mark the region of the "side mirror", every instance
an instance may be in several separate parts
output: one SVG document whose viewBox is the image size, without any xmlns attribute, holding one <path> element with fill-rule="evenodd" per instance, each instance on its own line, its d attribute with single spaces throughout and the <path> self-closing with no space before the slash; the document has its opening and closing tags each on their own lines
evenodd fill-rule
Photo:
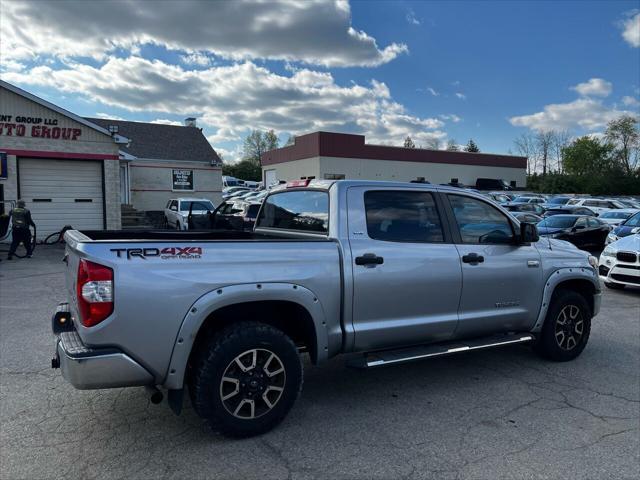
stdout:
<svg viewBox="0 0 640 480">
<path fill-rule="evenodd" d="M 519 239 L 521 244 L 528 243 L 534 243 L 539 240 L 539 236 L 538 231 L 536 225 L 532 223 L 522 222 L 520 225 L 520 232 Z"/>
<path fill-rule="evenodd" d="M 580 225 L 573 227 L 572 230 L 574 232 L 578 230 L 581 230 L 585 228 L 584 226 Z"/>
</svg>

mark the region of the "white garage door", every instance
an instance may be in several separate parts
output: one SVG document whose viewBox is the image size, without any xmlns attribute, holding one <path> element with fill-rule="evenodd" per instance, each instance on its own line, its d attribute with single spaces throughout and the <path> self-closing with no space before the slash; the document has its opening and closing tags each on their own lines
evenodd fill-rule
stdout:
<svg viewBox="0 0 640 480">
<path fill-rule="evenodd" d="M 20 197 L 25 200 L 27 208 L 31 210 L 32 216 L 37 228 L 37 236 L 40 240 L 46 238 L 49 234 L 59 231 L 66 225 L 70 225 L 77 229 L 103 229 L 103 208 L 102 163 L 98 161 L 40 159 L 26 159 L 22 158 L 18 161 L 20 184 Z"/>
</svg>

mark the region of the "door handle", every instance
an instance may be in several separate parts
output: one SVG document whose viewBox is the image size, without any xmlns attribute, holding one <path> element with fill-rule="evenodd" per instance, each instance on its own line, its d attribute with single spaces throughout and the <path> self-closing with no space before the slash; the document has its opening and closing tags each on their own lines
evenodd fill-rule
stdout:
<svg viewBox="0 0 640 480">
<path fill-rule="evenodd" d="M 372 266 L 379 265 L 384 263 L 384 259 L 372 253 L 367 253 L 362 256 L 356 257 L 355 260 L 356 265 Z"/>
<path fill-rule="evenodd" d="M 484 257 L 475 253 L 471 253 L 467 254 L 462 257 L 462 261 L 465 263 L 474 264 L 483 263 L 484 261 Z"/>
</svg>

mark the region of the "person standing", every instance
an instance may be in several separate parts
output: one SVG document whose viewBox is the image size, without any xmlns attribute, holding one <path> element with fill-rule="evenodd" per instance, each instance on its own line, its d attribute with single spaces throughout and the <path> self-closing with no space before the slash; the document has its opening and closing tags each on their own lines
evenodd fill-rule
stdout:
<svg viewBox="0 0 640 480">
<path fill-rule="evenodd" d="M 12 237 L 12 241 L 8 255 L 8 260 L 11 260 L 16 250 L 20 243 L 23 243 L 27 252 L 27 258 L 31 258 L 32 254 L 31 232 L 29 227 L 31 226 L 35 227 L 35 224 L 32 219 L 30 211 L 25 206 L 24 200 L 17 200 L 17 206 L 10 213 L 13 226 Z"/>
</svg>

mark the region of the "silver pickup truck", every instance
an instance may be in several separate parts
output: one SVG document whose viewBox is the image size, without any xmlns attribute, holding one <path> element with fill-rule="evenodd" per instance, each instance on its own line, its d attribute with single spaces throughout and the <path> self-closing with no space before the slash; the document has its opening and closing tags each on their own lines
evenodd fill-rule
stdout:
<svg viewBox="0 0 640 480">
<path fill-rule="evenodd" d="M 301 354 L 307 352 L 315 365 L 339 354 L 350 353 L 348 360 L 355 367 L 370 368 L 478 349 L 528 343 L 543 357 L 556 361 L 572 360 L 582 352 L 589 338 L 591 318 L 599 312 L 601 292 L 596 259 L 568 243 L 551 239 L 539 240 L 534 224 L 521 224 L 500 206 L 473 192 L 442 186 L 387 182 L 315 181 L 290 183 L 272 191 L 263 203 L 253 232 L 202 231 L 182 232 L 159 231 L 69 231 L 65 233 L 68 299 L 58 307 L 51 321 L 57 348 L 52 363 L 78 389 L 146 386 L 154 403 L 162 400 L 165 391 L 172 411 L 181 412 L 184 388 L 189 392 L 194 410 L 225 435 L 240 437 L 260 434 L 276 426 L 292 407 L 301 390 L 303 375 Z"/>
</svg>

